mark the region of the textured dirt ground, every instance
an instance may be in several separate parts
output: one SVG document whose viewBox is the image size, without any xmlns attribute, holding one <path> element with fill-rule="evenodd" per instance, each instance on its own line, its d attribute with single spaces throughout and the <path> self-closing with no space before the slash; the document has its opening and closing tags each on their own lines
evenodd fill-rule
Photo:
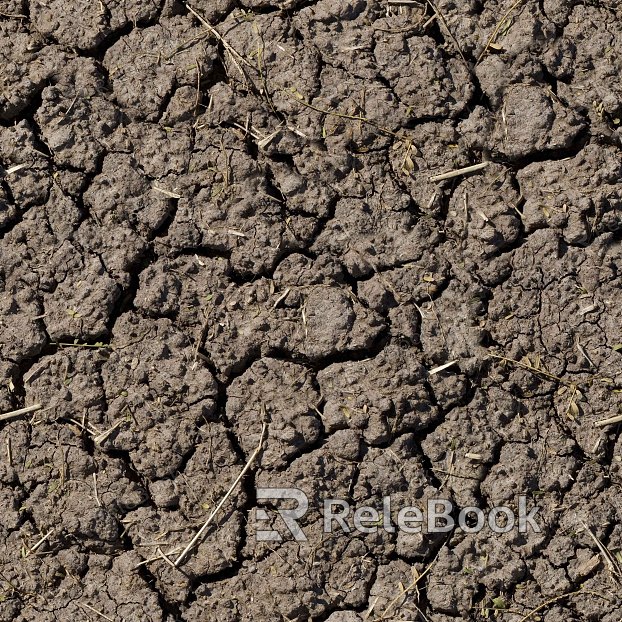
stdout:
<svg viewBox="0 0 622 622">
<path fill-rule="evenodd" d="M 42 409 L 0 420 L 0 621 L 233 621 L 530 620 L 619 622 L 622 618 L 622 442 L 619 425 L 595 425 L 620 413 L 622 327 L 622 11 L 614 0 L 438 0 L 434 3 L 378 0 L 195 0 L 191 8 L 172 0 L 0 0 L 0 414 L 40 403 Z M 461 507 L 514 506 L 521 493 L 540 508 L 541 533 L 322 534 L 320 505 L 325 496 L 376 506 L 385 494 L 407 505 L 440 495 Z M 298 486 L 311 500 L 303 522 L 309 541 L 258 542 L 255 535 L 256 486 Z M 268 424 L 262 451 L 202 542 L 177 568 L 172 563 L 234 481 L 260 442 L 262 421 Z M 492 163 L 475 173 L 432 182 L 431 176 L 485 161 Z"/>
</svg>

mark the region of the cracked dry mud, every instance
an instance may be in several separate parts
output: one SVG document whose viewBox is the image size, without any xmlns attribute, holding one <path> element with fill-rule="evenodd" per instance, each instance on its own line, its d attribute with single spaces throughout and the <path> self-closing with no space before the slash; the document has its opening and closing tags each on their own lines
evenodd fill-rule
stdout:
<svg viewBox="0 0 622 622">
<path fill-rule="evenodd" d="M 0 0 L 0 414 L 39 404 L 41 409 L 0 419 L 0 621 L 108 620 L 117 622 L 466 620 L 619 622 L 622 618 L 622 441 L 619 424 L 596 425 L 619 414 L 622 389 L 622 10 L 615 0 L 479 0 L 389 3 L 385 0 L 196 0 L 190 7 L 175 0 Z M 520 494 L 539 507 L 540 533 L 463 533 L 323 533 L 322 500 L 330 497 L 379 508 L 389 494 L 394 508 L 443 497 L 458 507 L 515 507 Z M 309 497 L 309 511 L 300 522 L 308 541 L 264 542 L 257 538 L 257 487 L 298 487 Z M 263 448 L 198 545 L 177 566 L 173 563 L 237 478 L 260 442 Z M 430 177 L 484 161 L 491 163 L 477 172 L 434 182 Z"/>
</svg>

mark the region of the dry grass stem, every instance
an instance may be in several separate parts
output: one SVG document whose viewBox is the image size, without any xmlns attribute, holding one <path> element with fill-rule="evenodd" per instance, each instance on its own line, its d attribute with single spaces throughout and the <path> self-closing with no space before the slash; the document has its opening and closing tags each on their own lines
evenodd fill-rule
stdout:
<svg viewBox="0 0 622 622">
<path fill-rule="evenodd" d="M 603 427 L 616 424 L 622 422 L 622 414 L 620 415 L 612 416 L 612 417 L 600 420 L 593 424 L 597 427 Z"/>
<path fill-rule="evenodd" d="M 430 177 L 430 182 L 437 182 L 472 173 L 484 169 L 492 162 L 486 161 L 470 166 L 458 169 L 437 175 Z"/>
<path fill-rule="evenodd" d="M 257 447 L 251 455 L 246 464 L 227 492 L 212 512 L 201 528 L 177 558 L 174 563 L 175 568 L 179 566 L 202 538 L 215 517 L 222 508 L 237 486 L 252 465 L 262 448 L 267 424 L 263 422 L 259 443 Z"/>
<path fill-rule="evenodd" d="M 479 57 L 477 58 L 476 65 L 479 64 L 488 51 L 488 50 L 494 42 L 503 25 L 509 17 L 514 11 L 517 7 L 525 1 L 523 0 L 516 0 L 510 8 L 502 17 L 498 22 Z"/>
<path fill-rule="evenodd" d="M 456 359 L 442 365 L 438 366 L 434 368 L 429 371 L 429 375 L 433 375 L 438 373 L 454 365 L 459 361 Z"/>
<path fill-rule="evenodd" d="M 0 414 L 0 421 L 4 421 L 13 419 L 25 414 L 28 414 L 42 409 L 44 407 L 40 404 L 35 404 L 30 406 L 19 409 L 2 414 Z"/>
</svg>

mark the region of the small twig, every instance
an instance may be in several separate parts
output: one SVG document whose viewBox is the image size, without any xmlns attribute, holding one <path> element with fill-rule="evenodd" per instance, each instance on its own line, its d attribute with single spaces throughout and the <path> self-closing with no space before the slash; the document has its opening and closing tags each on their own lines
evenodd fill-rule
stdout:
<svg viewBox="0 0 622 622">
<path fill-rule="evenodd" d="M 168 55 L 163 58 L 166 60 L 170 60 L 178 54 L 183 51 L 185 47 L 199 42 L 209 37 L 209 32 L 202 34 L 198 36 L 193 37 L 183 42 Z"/>
<path fill-rule="evenodd" d="M 8 13 L 0 11 L 0 16 L 9 18 L 20 19 L 27 19 L 28 17 L 27 15 L 21 14 Z"/>
<path fill-rule="evenodd" d="M 161 547 L 157 546 L 156 550 L 160 556 L 160 558 L 167 562 L 172 568 L 176 568 L 176 567 L 175 563 L 171 560 L 169 556 L 162 551 Z"/>
<path fill-rule="evenodd" d="M 112 433 L 127 421 L 126 417 L 122 417 L 109 428 L 92 439 L 96 444 L 100 444 L 106 440 Z"/>
<path fill-rule="evenodd" d="M 468 452 L 466 454 L 465 452 L 465 457 L 470 460 L 477 461 L 481 461 L 482 459 L 482 455 L 478 453 Z"/>
<path fill-rule="evenodd" d="M 401 593 L 391 600 L 380 615 L 380 617 L 375 618 L 375 622 L 379 622 L 386 619 L 387 616 L 390 611 L 395 608 L 403 597 L 410 591 L 417 588 L 418 583 L 429 573 L 437 560 L 443 547 L 441 547 L 434 557 L 421 574 L 417 573 L 417 575 L 409 585 L 405 587 L 402 587 Z M 371 609 L 367 616 L 371 613 Z"/>
<path fill-rule="evenodd" d="M 116 347 L 112 344 L 108 344 L 102 343 L 97 344 L 79 343 L 60 342 L 56 342 L 55 345 L 62 347 L 88 348 L 95 349 L 108 349 L 112 350 Z"/>
<path fill-rule="evenodd" d="M 400 140 L 403 139 L 398 134 L 388 129 L 377 124 L 373 121 L 361 115 L 348 114 L 321 108 L 310 103 L 301 98 L 296 96 L 289 89 L 281 89 L 281 92 L 287 95 L 292 99 L 302 105 L 310 109 L 322 114 L 339 118 L 356 121 L 367 124 L 382 133 Z"/>
<path fill-rule="evenodd" d="M 78 426 L 78 427 L 92 436 L 96 436 L 101 433 L 96 429 L 94 427 L 90 426 L 83 421 L 83 423 L 73 418 L 69 417 L 64 417 L 63 419 L 72 423 Z"/>
<path fill-rule="evenodd" d="M 77 93 L 67 109 L 59 119 L 57 120 L 55 125 L 60 125 L 60 124 L 67 116 L 71 111 L 75 105 L 78 99 L 79 95 Z"/>
<path fill-rule="evenodd" d="M 24 375 L 23 380 L 24 384 L 28 384 L 48 367 L 49 363 L 47 362 L 36 368 L 31 369 L 28 373 Z"/>
<path fill-rule="evenodd" d="M 573 401 L 578 392 L 577 389 L 582 386 L 591 386 L 592 383 L 598 380 L 608 380 L 598 375 L 590 375 L 587 379 L 579 381 L 572 382 L 549 372 L 544 369 L 532 365 L 527 363 L 489 352 L 488 357 L 512 364 L 520 368 L 528 371 L 535 375 L 541 376 L 565 386 L 572 390 L 571 402 Z M 619 422 L 622 416 L 616 416 L 596 422 L 594 425 L 601 427 L 607 425 Z"/>
<path fill-rule="evenodd" d="M 172 192 L 163 188 L 154 185 L 153 184 L 152 189 L 170 198 L 177 199 L 181 199 L 183 195 L 177 194 L 179 193 Z"/>
<path fill-rule="evenodd" d="M 198 339 L 196 341 L 193 352 L 193 360 L 196 364 L 197 359 L 199 355 L 199 351 L 203 342 L 206 338 L 208 334 L 209 330 L 209 315 L 204 312 L 204 319 Z"/>
<path fill-rule="evenodd" d="M 78 602 L 77 604 L 80 606 L 85 608 L 91 611 L 101 617 L 109 621 L 110 622 L 115 622 L 115 620 L 102 613 L 86 603 Z"/>
<path fill-rule="evenodd" d="M 487 356 L 506 362 L 511 363 L 536 375 L 540 375 L 572 388 L 573 388 L 577 385 L 567 381 L 562 378 L 542 369 L 539 369 L 520 361 L 499 355 L 491 353 Z"/>
<path fill-rule="evenodd" d="M 136 565 L 134 568 L 134 570 L 138 569 L 143 566 L 151 563 L 157 561 L 164 559 L 166 557 L 167 560 L 170 560 L 170 556 L 174 554 L 182 547 L 176 546 L 171 550 L 167 553 L 163 553 L 159 547 L 156 548 L 161 553 L 154 557 L 144 560 Z"/>
<path fill-rule="evenodd" d="M 452 33 L 443 15 L 436 6 L 432 0 L 427 0 L 427 2 L 443 25 L 447 33 L 455 47 L 457 51 L 465 65 L 470 72 L 471 68 L 466 58 L 463 53 L 459 44 Z"/>
<path fill-rule="evenodd" d="M 263 37 L 261 33 L 258 33 L 261 43 L 257 50 L 257 69 L 263 85 L 263 94 L 273 113 L 279 118 L 279 115 L 269 91 L 267 80 L 267 71 L 265 71 L 265 67 L 262 67 L 265 48 Z"/>
<path fill-rule="evenodd" d="M 93 473 L 94 493 L 94 495 L 96 502 L 99 507 L 102 507 L 101 501 L 100 501 L 98 493 L 97 481 L 97 477 L 96 473 Z"/>
<path fill-rule="evenodd" d="M 616 581 L 620 582 L 620 578 L 622 578 L 622 570 L 618 562 L 596 535 L 587 525 L 585 522 L 581 521 L 584 530 L 585 529 L 596 545 L 606 564 L 607 564 L 607 568 Z"/>
<path fill-rule="evenodd" d="M 429 371 L 429 375 L 433 375 L 442 371 L 452 366 L 458 362 L 458 360 L 456 359 L 444 364 L 434 368 Z"/>
<path fill-rule="evenodd" d="M 52 535 L 53 531 L 54 530 L 50 530 L 42 537 L 31 547 L 30 548 L 27 555 L 29 555 L 33 553 Z"/>
<path fill-rule="evenodd" d="M 257 447 L 252 454 L 244 467 L 227 492 L 212 512 L 204 524 L 186 547 L 174 562 L 174 566 L 178 567 L 183 561 L 189 553 L 201 539 L 217 514 L 222 508 L 237 486 L 252 465 L 257 456 L 261 450 L 267 425 L 264 421 L 262 428 L 259 442 Z"/>
<path fill-rule="evenodd" d="M 437 15 L 435 14 L 434 14 L 423 24 L 422 29 L 423 30 L 424 30 L 432 23 L 437 19 Z"/>
<path fill-rule="evenodd" d="M 585 522 L 581 521 L 583 527 L 588 533 L 596 545 L 607 566 L 610 573 L 616 582 L 620 583 L 622 578 L 622 568 L 620 564 L 617 560 L 588 526 Z"/>
<path fill-rule="evenodd" d="M 593 424 L 597 427 L 604 427 L 610 425 L 616 424 L 622 422 L 622 415 L 617 415 L 609 418 L 603 419 L 596 422 Z"/>
<path fill-rule="evenodd" d="M 236 127 L 245 132 L 245 136 L 249 135 L 256 140 L 259 140 L 263 138 L 263 136 L 259 134 L 253 126 L 248 127 L 248 124 L 246 127 L 236 122 L 232 122 L 231 124 Z"/>
<path fill-rule="evenodd" d="M 519 620 L 519 622 L 525 622 L 534 616 L 538 612 L 548 606 L 566 598 L 583 594 L 587 594 L 597 596 L 603 600 L 610 601 L 604 596 L 596 592 L 589 590 L 578 590 L 576 591 L 570 592 L 556 596 L 546 601 L 537 607 L 533 609 Z"/>
<path fill-rule="evenodd" d="M 592 368 L 596 368 L 597 367 L 594 363 L 586 350 L 581 344 L 577 342 L 576 344 L 577 348 L 586 361 Z"/>
<path fill-rule="evenodd" d="M 257 143 L 258 147 L 263 150 L 264 149 L 280 134 L 281 131 L 282 130 L 278 129 L 268 135 Z"/>
<path fill-rule="evenodd" d="M 24 163 L 21 164 L 17 165 L 16 165 L 9 168 L 5 170 L 6 175 L 9 175 L 23 169 L 28 167 L 28 164 Z"/>
<path fill-rule="evenodd" d="M 498 22 L 496 27 L 491 35 L 488 40 L 483 50 L 477 59 L 475 65 L 479 64 L 482 59 L 486 54 L 488 50 L 491 45 L 495 40 L 501 28 L 507 19 L 512 13 L 524 0 L 516 0 L 514 3 Z"/>
<path fill-rule="evenodd" d="M 30 406 L 19 409 L 9 412 L 0 415 L 0 421 L 10 420 L 11 419 L 16 418 L 22 415 L 30 413 L 35 412 L 42 409 L 44 407 L 40 404 L 35 404 Z"/>
<path fill-rule="evenodd" d="M 483 169 L 487 167 L 491 162 L 489 161 L 486 161 L 470 166 L 458 169 L 441 174 L 430 177 L 430 182 L 437 182 L 478 171 Z"/>
<path fill-rule="evenodd" d="M 241 63 L 255 71 L 255 67 L 250 62 L 235 50 L 209 22 L 209 21 L 198 13 L 187 3 L 184 3 L 186 7 L 212 35 L 216 38 L 218 42 L 222 44 L 225 50 L 229 52 L 232 61 L 246 82 L 248 79 L 246 74 L 239 63 Z"/>
<path fill-rule="evenodd" d="M 285 290 L 277 299 L 273 305 L 272 309 L 276 309 L 279 304 L 286 299 L 291 290 L 291 288 L 289 287 L 285 289 Z"/>
<path fill-rule="evenodd" d="M 199 107 L 201 100 L 201 67 L 199 61 L 195 56 L 195 62 L 197 73 L 197 88 L 196 86 L 197 91 L 195 99 L 195 103 L 194 110 L 196 116 L 198 113 Z"/>
</svg>

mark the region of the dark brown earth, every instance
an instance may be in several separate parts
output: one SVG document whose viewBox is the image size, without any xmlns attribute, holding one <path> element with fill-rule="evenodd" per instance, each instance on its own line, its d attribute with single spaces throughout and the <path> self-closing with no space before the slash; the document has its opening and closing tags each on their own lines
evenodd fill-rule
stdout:
<svg viewBox="0 0 622 622">
<path fill-rule="evenodd" d="M 175 0 L 0 0 L 0 414 L 40 403 L 42 409 L 0 420 L 0 621 L 297 621 L 463 620 L 622 621 L 622 441 L 619 424 L 595 425 L 620 413 L 622 382 L 622 12 L 615 0 L 479 0 L 389 3 L 385 0 L 197 0 L 189 7 Z M 541 533 L 322 534 L 322 499 L 331 497 L 379 507 L 383 496 L 407 506 L 440 496 L 460 507 L 516 506 L 519 493 L 540 508 Z M 309 497 L 310 510 L 301 522 L 309 541 L 260 542 L 256 539 L 256 486 L 300 487 Z M 262 439 L 262 422 L 268 423 L 261 451 L 201 542 L 177 567 L 172 563 L 232 485 Z M 492 163 L 475 173 L 433 182 L 432 176 L 485 161 Z"/>
</svg>

